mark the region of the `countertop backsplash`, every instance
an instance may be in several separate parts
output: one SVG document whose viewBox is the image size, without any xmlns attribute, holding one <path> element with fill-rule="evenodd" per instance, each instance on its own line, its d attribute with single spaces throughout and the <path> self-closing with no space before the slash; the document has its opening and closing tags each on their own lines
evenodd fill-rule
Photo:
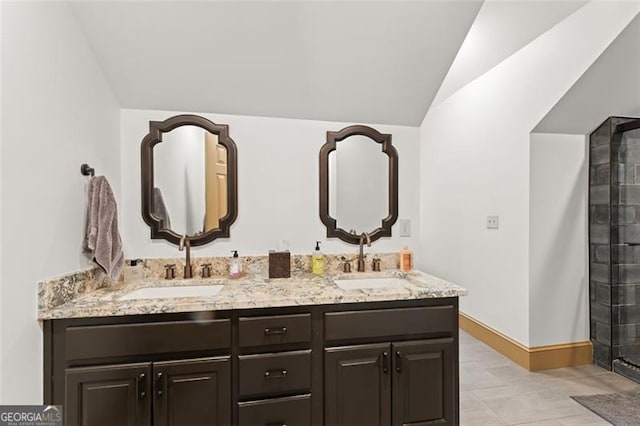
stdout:
<svg viewBox="0 0 640 426">
<path fill-rule="evenodd" d="M 68 302 L 78 297 L 102 288 L 107 287 L 113 283 L 100 267 L 96 266 L 52 278 L 44 281 L 38 282 L 38 310 L 41 311 L 52 309 Z"/>
<path fill-rule="evenodd" d="M 125 261 L 125 275 L 130 274 L 131 268 L 142 268 L 142 278 L 165 278 L 165 265 L 174 264 L 176 271 L 176 279 L 181 279 L 185 262 L 184 257 L 170 258 L 139 259 L 136 266 L 131 266 L 132 260 Z M 194 277 L 199 277 L 201 273 L 201 266 L 205 264 L 211 264 L 211 277 L 228 277 L 230 256 L 228 257 L 199 257 L 190 259 Z M 268 276 L 268 255 L 262 256 L 240 256 L 244 271 L 249 274 L 257 276 Z M 350 259 L 353 272 L 356 268 L 357 253 L 347 254 L 325 254 L 325 273 L 331 275 L 342 272 L 344 259 Z M 381 261 L 381 269 L 399 269 L 399 253 L 367 253 L 365 263 L 367 272 L 372 271 L 372 260 L 378 257 Z M 291 273 L 295 274 L 311 272 L 311 255 L 291 254 Z"/>
</svg>

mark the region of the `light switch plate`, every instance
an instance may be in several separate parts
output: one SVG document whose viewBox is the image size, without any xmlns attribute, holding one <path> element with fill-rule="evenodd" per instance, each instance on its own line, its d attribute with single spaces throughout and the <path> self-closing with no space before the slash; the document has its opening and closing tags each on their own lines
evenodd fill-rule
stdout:
<svg viewBox="0 0 640 426">
<path fill-rule="evenodd" d="M 486 225 L 487 229 L 499 229 L 499 216 L 495 215 L 497 216 L 487 216 L 487 223 Z"/>
<path fill-rule="evenodd" d="M 400 219 L 399 222 L 399 231 L 400 237 L 410 237 L 411 235 L 411 221 L 408 219 Z"/>
</svg>

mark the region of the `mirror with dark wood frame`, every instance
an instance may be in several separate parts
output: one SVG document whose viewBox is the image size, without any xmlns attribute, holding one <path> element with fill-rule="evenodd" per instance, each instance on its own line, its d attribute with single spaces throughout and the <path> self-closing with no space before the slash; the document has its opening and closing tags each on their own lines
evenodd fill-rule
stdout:
<svg viewBox="0 0 640 426">
<path fill-rule="evenodd" d="M 390 134 L 383 134 L 370 127 L 362 125 L 353 125 L 338 131 L 327 131 L 327 141 L 320 150 L 320 217 L 327 229 L 327 237 L 335 237 L 352 244 L 359 244 L 361 235 L 366 233 L 371 241 L 392 235 L 392 225 L 396 222 L 398 215 L 398 154 L 392 143 Z"/>
<path fill-rule="evenodd" d="M 141 145 L 142 219 L 151 227 L 151 239 L 163 239 L 178 245 L 183 236 L 187 236 L 192 246 L 199 246 L 230 235 L 230 227 L 237 217 L 237 148 L 229 133 L 227 125 L 214 123 L 206 118 L 195 115 L 178 115 L 163 121 L 149 121 L 149 132 L 144 138 Z"/>
</svg>

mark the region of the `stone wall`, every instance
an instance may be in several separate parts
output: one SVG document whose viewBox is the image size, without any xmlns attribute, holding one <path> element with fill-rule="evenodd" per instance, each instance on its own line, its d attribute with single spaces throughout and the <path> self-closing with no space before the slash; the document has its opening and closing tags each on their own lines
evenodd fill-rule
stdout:
<svg viewBox="0 0 640 426">
<path fill-rule="evenodd" d="M 590 235 L 589 241 L 590 255 L 590 311 L 591 339 L 594 351 L 594 363 L 604 368 L 611 369 L 613 361 L 619 358 L 636 365 L 640 365 L 640 129 L 619 134 L 615 132 L 616 126 L 634 119 L 611 117 L 590 135 L 590 190 L 589 213 Z"/>
</svg>

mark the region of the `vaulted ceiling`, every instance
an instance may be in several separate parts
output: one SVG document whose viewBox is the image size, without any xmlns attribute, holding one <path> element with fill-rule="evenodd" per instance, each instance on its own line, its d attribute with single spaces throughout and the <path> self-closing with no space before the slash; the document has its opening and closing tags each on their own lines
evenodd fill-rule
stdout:
<svg viewBox="0 0 640 426">
<path fill-rule="evenodd" d="M 535 128 L 535 132 L 548 133 L 587 134 L 591 132 L 609 116 L 640 116 L 640 16 L 637 16 L 620 34 L 559 101 Z"/>
<path fill-rule="evenodd" d="M 534 0 L 486 0 L 478 14 L 433 103 L 443 100 L 465 85 L 474 80 L 548 30 L 588 2 L 583 0 L 544 1 Z"/>
<path fill-rule="evenodd" d="M 431 1 L 277 2 L 265 1 L 205 2 L 173 1 L 167 2 L 71 2 L 72 9 L 123 108 L 162 109 L 336 121 L 419 125 L 424 117 L 482 4 L 478 1 Z"/>
<path fill-rule="evenodd" d="M 187 1 L 87 1 L 69 3 L 120 103 L 123 108 L 173 110 L 380 124 L 420 125 L 429 107 L 443 100 L 499 63 L 581 7 L 586 1 L 487 0 L 455 1 Z M 632 105 L 640 105 L 640 81 L 637 77 L 640 68 L 639 25 L 637 21 L 627 29 L 563 98 L 540 124 L 536 131 L 587 132 L 594 117 L 603 116 L 603 110 L 628 114 Z"/>
</svg>

